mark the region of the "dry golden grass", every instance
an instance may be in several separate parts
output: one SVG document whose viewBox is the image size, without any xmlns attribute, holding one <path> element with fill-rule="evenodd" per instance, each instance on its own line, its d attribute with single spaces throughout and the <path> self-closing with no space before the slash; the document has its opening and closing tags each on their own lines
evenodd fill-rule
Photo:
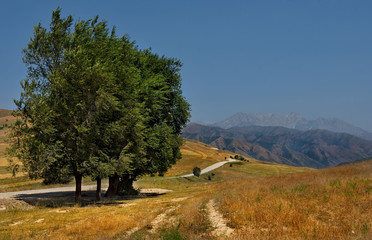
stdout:
<svg viewBox="0 0 372 240">
<path fill-rule="evenodd" d="M 138 199 L 127 201 L 118 201 L 105 205 L 94 205 L 83 207 L 63 207 L 53 208 L 37 207 L 33 209 L 24 211 L 7 211 L 1 213 L 0 230 L 0 238 L 5 239 L 95 239 L 126 238 L 127 234 L 126 232 L 135 229 L 139 230 L 150 225 L 152 220 L 166 208 L 166 203 L 161 203 L 151 202 L 151 199 Z"/>
<path fill-rule="evenodd" d="M 11 110 L 4 109 L 0 109 L 0 118 L 3 117 L 7 117 L 11 116 L 13 111 Z"/>
<path fill-rule="evenodd" d="M 8 158 L 6 154 L 6 150 L 9 146 L 9 144 L 7 141 L 8 136 L 10 128 L 9 127 L 10 125 L 14 123 L 16 118 L 12 116 L 7 116 L 3 117 L 0 117 L 0 127 L 1 127 L 5 124 L 7 124 L 9 126 L 0 130 L 0 166 L 8 166 Z"/>
<path fill-rule="evenodd" d="M 136 186 L 142 188 L 161 188 L 174 190 L 167 194 L 143 198 L 113 200 L 99 203 L 89 202 L 81 206 L 74 205 L 72 197 L 68 199 L 47 199 L 30 202 L 35 207 L 31 209 L 0 210 L 0 239 L 161 239 L 166 236 L 170 239 L 175 236 L 184 236 L 190 239 L 216 239 L 212 235 L 213 228 L 207 214 L 206 203 L 213 198 L 217 203 L 217 208 L 227 220 L 228 226 L 235 230 L 231 239 L 372 239 L 371 226 L 372 161 L 334 168 L 319 170 L 264 163 L 250 158 L 250 162 L 228 164 L 214 171 L 214 176 L 208 180 L 212 173 L 186 179 L 182 178 L 145 177 L 136 182 Z M 222 161 L 233 153 L 216 150 L 207 145 L 187 140 L 182 148 L 183 158 L 173 167 L 169 175 L 174 175 L 191 172 L 194 166 L 205 167 L 218 161 Z M 27 183 L 27 179 L 16 179 L 9 178 L 0 180 L 0 187 L 6 186 L 13 189 L 18 182 Z"/>
<path fill-rule="evenodd" d="M 372 232 L 371 228 L 372 220 L 371 216 L 372 210 L 372 160 L 358 164 L 309 172 L 284 175 L 276 177 L 255 178 L 229 182 L 220 187 L 220 208 L 226 218 L 230 220 L 230 225 L 238 230 L 233 239 L 372 239 Z"/>
<path fill-rule="evenodd" d="M 229 157 L 233 153 L 226 151 L 220 150 L 213 148 L 209 145 L 192 140 L 185 139 L 185 141 L 181 149 L 182 156 L 182 160 L 180 161 L 170 169 L 168 171 L 164 176 L 172 176 L 190 173 L 192 173 L 192 169 L 197 166 L 202 169 L 211 165 L 217 162 L 224 161 L 225 157 Z"/>
<path fill-rule="evenodd" d="M 6 123 L 11 123 L 15 121 L 16 119 L 16 117 L 15 116 L 7 115 L 9 116 L 4 116 L 0 117 L 0 126 L 1 126 Z"/>
</svg>

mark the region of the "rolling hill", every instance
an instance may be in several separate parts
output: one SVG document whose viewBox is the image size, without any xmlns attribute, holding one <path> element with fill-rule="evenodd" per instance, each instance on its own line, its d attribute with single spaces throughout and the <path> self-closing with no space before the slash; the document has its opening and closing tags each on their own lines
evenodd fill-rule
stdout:
<svg viewBox="0 0 372 240">
<path fill-rule="evenodd" d="M 183 131 L 183 137 L 200 141 L 211 145 L 221 149 L 225 149 L 236 153 L 248 155 L 256 159 L 295 166 L 318 168 L 323 168 L 336 165 L 344 162 L 367 158 L 372 156 L 372 142 L 344 133 L 335 133 L 330 131 L 317 129 L 313 130 L 304 131 L 282 127 L 263 127 L 259 126 L 241 127 L 236 127 L 228 129 L 224 129 L 217 127 L 210 127 L 197 124 L 189 124 Z"/>
<path fill-rule="evenodd" d="M 89 199 L 94 197 L 94 191 L 85 192 L 83 205 L 77 205 L 72 201 L 73 195 L 58 197 L 50 195 L 43 196 L 30 194 L 21 196 L 16 199 L 0 199 L 0 220 L 0 239 L 7 239 L 181 239 L 360 239 L 371 239 L 372 235 L 370 214 L 371 210 L 371 160 L 343 166 L 318 170 L 313 170 L 258 161 L 250 158 L 250 162 L 238 162 L 232 166 L 227 164 L 213 172 L 213 176 L 206 174 L 199 177 L 181 178 L 153 177 L 147 176 L 137 181 L 138 187 L 154 191 L 139 197 L 127 196 L 96 202 Z M 198 142 L 186 140 L 182 147 L 183 157 L 175 166 L 180 172 L 189 171 L 189 166 L 199 165 L 211 158 L 223 159 L 224 154 L 232 154 Z M 10 178 L 0 183 L 9 185 Z M 229 233 L 224 232 L 228 225 Z M 159 190 L 168 190 L 160 193 Z"/>
<path fill-rule="evenodd" d="M 0 109 L 0 118 L 3 117 L 11 116 L 11 115 L 13 111 L 11 110 L 4 109 Z"/>
</svg>

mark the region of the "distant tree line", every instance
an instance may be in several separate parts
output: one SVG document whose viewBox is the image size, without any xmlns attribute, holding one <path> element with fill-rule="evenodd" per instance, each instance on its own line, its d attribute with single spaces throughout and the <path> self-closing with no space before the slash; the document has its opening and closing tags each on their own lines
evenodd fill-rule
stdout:
<svg viewBox="0 0 372 240">
<path fill-rule="evenodd" d="M 249 161 L 247 160 L 242 156 L 240 155 L 235 155 L 234 157 L 230 156 L 231 159 L 234 159 L 244 161 Z"/>
<path fill-rule="evenodd" d="M 182 65 L 179 60 L 155 54 L 150 49 L 141 50 L 125 35 L 119 38 L 115 32 L 115 28 L 109 29 L 105 21 L 98 21 L 98 16 L 93 19 L 74 21 L 71 15 L 66 18 L 61 18 L 61 8 L 53 11 L 50 28 L 44 28 L 40 23 L 34 27 L 33 35 L 23 53 L 23 60 L 28 69 L 27 78 L 21 82 L 22 90 L 20 98 L 14 101 L 18 111 L 13 111 L 18 118 L 12 129 L 12 145 L 10 152 L 22 162 L 22 167 L 32 179 L 42 178 L 46 184 L 70 182 L 74 176 L 76 184 L 75 201 L 81 201 L 81 185 L 83 177 L 88 176 L 97 181 L 97 200 L 101 195 L 101 178 L 109 178 L 109 186 L 105 196 L 111 197 L 120 194 L 134 193 L 132 182 L 144 174 L 162 174 L 181 157 L 179 149 L 182 144 L 181 131 L 189 119 L 190 107 L 182 95 L 180 69 Z M 13 170 L 21 167 L 12 162 Z"/>
</svg>

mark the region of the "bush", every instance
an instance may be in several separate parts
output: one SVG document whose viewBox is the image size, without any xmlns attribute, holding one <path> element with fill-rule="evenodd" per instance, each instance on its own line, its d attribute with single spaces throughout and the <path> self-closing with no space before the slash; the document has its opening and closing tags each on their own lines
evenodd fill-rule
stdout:
<svg viewBox="0 0 372 240">
<path fill-rule="evenodd" d="M 234 159 L 243 161 L 246 159 L 242 156 L 240 155 L 236 155 L 235 154 Z"/>
<path fill-rule="evenodd" d="M 199 177 L 201 173 L 201 169 L 197 167 L 195 167 L 194 166 L 193 171 L 194 176 Z"/>
<path fill-rule="evenodd" d="M 211 175 L 208 175 L 208 180 L 212 180 L 212 179 Z"/>
</svg>

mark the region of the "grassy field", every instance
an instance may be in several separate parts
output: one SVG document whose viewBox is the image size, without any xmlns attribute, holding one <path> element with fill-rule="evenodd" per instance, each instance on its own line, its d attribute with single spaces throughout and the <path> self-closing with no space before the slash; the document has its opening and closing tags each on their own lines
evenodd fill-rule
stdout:
<svg viewBox="0 0 372 240">
<path fill-rule="evenodd" d="M 192 168 L 196 166 L 203 168 L 234 154 L 229 152 L 215 149 L 205 144 L 187 140 L 182 148 L 183 158 L 163 177 L 154 177 L 146 176 L 135 182 L 135 186 L 145 192 L 149 187 L 159 194 L 143 194 L 136 197 L 130 196 L 113 199 L 105 199 L 101 202 L 94 202 L 94 192 L 84 192 L 82 205 L 76 205 L 73 201 L 73 194 L 57 197 L 40 196 L 36 198 L 28 197 L 21 200 L 12 200 L 0 199 L 0 239 L 372 239 L 371 223 L 372 201 L 372 160 L 360 163 L 334 168 L 319 170 L 267 163 L 251 159 L 247 162 L 238 162 L 227 164 L 216 170 L 198 177 L 182 178 L 172 178 L 166 177 L 192 172 Z M 4 191 L 12 191 L 16 189 L 30 189 L 43 187 L 40 181 L 30 181 L 24 175 L 16 178 L 5 177 L 0 180 L 0 188 Z M 219 227 L 214 222 L 210 212 L 211 199 L 215 204 L 215 210 L 221 213 L 227 228 L 232 229 L 230 235 L 218 235 Z M 0 168 L 0 176 L 6 173 L 4 168 Z M 171 190 L 166 192 L 160 189 Z"/>
<path fill-rule="evenodd" d="M 11 116 L 12 112 L 12 110 L 2 109 L 0 109 L 0 118 L 5 117 L 7 117 Z"/>
<path fill-rule="evenodd" d="M 9 128 L 15 121 L 15 117 L 11 116 L 3 116 L 10 113 L 8 112 L 10 111 L 6 110 L 0 109 L 0 167 L 9 165 L 8 164 L 8 159 L 6 155 L 6 148 L 10 147 L 9 146 L 9 144 L 7 141 L 7 136 L 9 132 L 10 128 Z"/>
<path fill-rule="evenodd" d="M 229 224 L 236 229 L 235 239 L 359 239 L 372 239 L 371 225 L 372 221 L 372 159 L 361 163 L 339 167 L 301 173 L 283 175 L 275 177 L 255 178 L 227 182 L 219 188 L 220 194 L 220 209 L 229 220 Z"/>
</svg>

